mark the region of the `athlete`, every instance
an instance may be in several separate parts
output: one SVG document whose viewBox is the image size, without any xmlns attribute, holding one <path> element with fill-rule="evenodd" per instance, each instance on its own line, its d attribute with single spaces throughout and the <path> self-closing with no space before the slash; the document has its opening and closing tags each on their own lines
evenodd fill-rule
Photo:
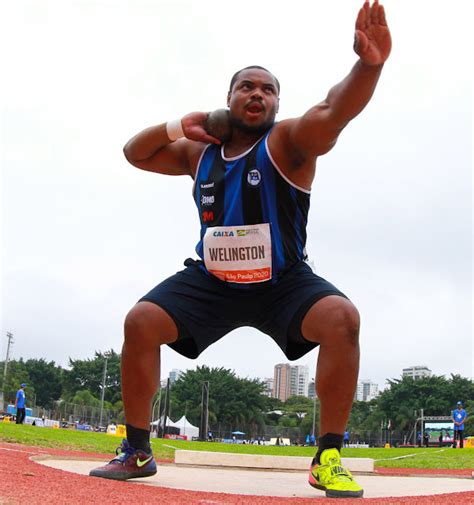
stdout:
<svg viewBox="0 0 474 505">
<path fill-rule="evenodd" d="M 333 285 L 315 274 L 305 262 L 306 225 L 317 158 L 331 150 L 345 126 L 364 109 L 373 94 L 383 66 L 391 51 L 391 39 L 383 8 L 376 0 L 371 4 L 366 1 L 357 16 L 354 49 L 359 58 L 346 78 L 331 89 L 325 99 L 307 111 L 302 117 L 275 122 L 279 104 L 280 83 L 273 74 L 259 66 L 245 67 L 232 77 L 227 99 L 232 130 L 231 139 L 222 144 L 206 130 L 207 112 L 193 112 L 180 119 L 147 128 L 131 139 L 123 149 L 127 160 L 138 168 L 167 175 L 188 175 L 194 178 L 194 197 L 201 220 L 200 240 L 196 248 L 199 260 L 186 259 L 184 269 L 155 287 L 134 306 L 126 317 L 122 364 L 122 389 L 128 437 L 123 441 L 120 453 L 110 463 L 91 472 L 92 476 L 123 480 L 155 474 L 156 468 L 149 442 L 151 401 L 159 385 L 160 345 L 166 344 L 188 358 L 195 358 L 210 345 L 238 326 L 252 326 L 271 336 L 290 360 L 297 359 L 320 345 L 315 386 L 321 406 L 319 445 L 309 476 L 310 484 L 334 497 L 360 497 L 364 492 L 341 463 L 340 452 L 357 381 L 359 362 L 359 313 L 349 299 Z"/>
<path fill-rule="evenodd" d="M 457 441 L 459 441 L 459 448 L 463 448 L 464 434 L 464 424 L 467 419 L 467 412 L 463 407 L 463 403 L 458 400 L 456 409 L 452 411 L 452 418 L 454 426 L 453 448 L 457 448 Z"/>
</svg>

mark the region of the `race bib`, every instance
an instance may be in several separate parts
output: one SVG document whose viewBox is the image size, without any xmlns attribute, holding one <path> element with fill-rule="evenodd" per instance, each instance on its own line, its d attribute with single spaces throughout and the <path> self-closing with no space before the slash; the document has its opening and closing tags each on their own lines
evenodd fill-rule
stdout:
<svg viewBox="0 0 474 505">
<path fill-rule="evenodd" d="M 263 282 L 270 280 L 272 275 L 271 238 L 270 226 L 267 222 L 262 224 L 239 226 L 220 226 L 207 228 L 203 241 L 204 249 L 204 262 L 207 270 L 218 278 L 224 281 L 243 284 Z"/>
</svg>

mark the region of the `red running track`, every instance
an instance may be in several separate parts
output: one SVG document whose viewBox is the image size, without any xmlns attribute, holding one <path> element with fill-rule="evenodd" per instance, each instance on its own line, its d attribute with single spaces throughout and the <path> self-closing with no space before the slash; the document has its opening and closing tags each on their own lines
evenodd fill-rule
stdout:
<svg viewBox="0 0 474 505">
<path fill-rule="evenodd" d="M 71 504 L 77 505 L 116 504 L 132 504 L 189 505 L 189 504 L 214 505 L 228 504 L 233 505 L 251 504 L 260 505 L 317 505 L 345 505 L 354 504 L 354 499 L 335 499 L 320 498 L 315 499 L 269 497 L 188 491 L 154 487 L 133 483 L 111 481 L 84 476 L 47 467 L 31 461 L 29 457 L 46 454 L 90 459 L 97 458 L 103 460 L 104 455 L 61 450 L 0 443 L 0 505 Z M 363 503 L 387 505 L 454 505 L 474 503 L 474 492 L 448 494 L 417 497 L 389 498 L 376 498 L 364 499 Z M 404 470 L 403 475 L 425 474 L 434 472 L 421 469 L 387 469 L 380 473 L 401 475 L 400 470 Z M 455 475 L 470 475 L 470 471 L 443 470 L 436 473 Z"/>
</svg>

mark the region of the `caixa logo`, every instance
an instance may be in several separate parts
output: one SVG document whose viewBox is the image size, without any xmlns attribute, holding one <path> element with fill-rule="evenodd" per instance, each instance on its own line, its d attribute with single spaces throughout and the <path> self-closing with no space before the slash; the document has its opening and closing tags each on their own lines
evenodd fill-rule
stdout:
<svg viewBox="0 0 474 505">
<path fill-rule="evenodd" d="M 213 195 L 209 196 L 203 195 L 201 197 L 201 205 L 210 205 L 214 204 L 215 198 L 215 196 Z"/>
<path fill-rule="evenodd" d="M 213 234 L 214 237 L 234 237 L 235 235 L 233 231 L 214 231 Z"/>
</svg>

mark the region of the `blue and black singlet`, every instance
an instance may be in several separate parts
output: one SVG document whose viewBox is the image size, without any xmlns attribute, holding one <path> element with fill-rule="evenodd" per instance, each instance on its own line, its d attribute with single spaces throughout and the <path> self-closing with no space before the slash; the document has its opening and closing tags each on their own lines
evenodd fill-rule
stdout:
<svg viewBox="0 0 474 505">
<path fill-rule="evenodd" d="M 224 158 L 224 147 L 212 144 L 206 147 L 197 166 L 193 194 L 199 213 L 201 225 L 200 240 L 196 247 L 197 254 L 203 261 L 203 238 L 208 227 L 251 225 L 269 222 L 272 236 L 272 283 L 276 281 L 281 274 L 298 262 L 307 258 L 305 249 L 306 241 L 306 228 L 310 202 L 310 192 L 289 181 L 273 161 L 267 143 L 270 131 L 245 153 L 232 158 Z"/>
</svg>

